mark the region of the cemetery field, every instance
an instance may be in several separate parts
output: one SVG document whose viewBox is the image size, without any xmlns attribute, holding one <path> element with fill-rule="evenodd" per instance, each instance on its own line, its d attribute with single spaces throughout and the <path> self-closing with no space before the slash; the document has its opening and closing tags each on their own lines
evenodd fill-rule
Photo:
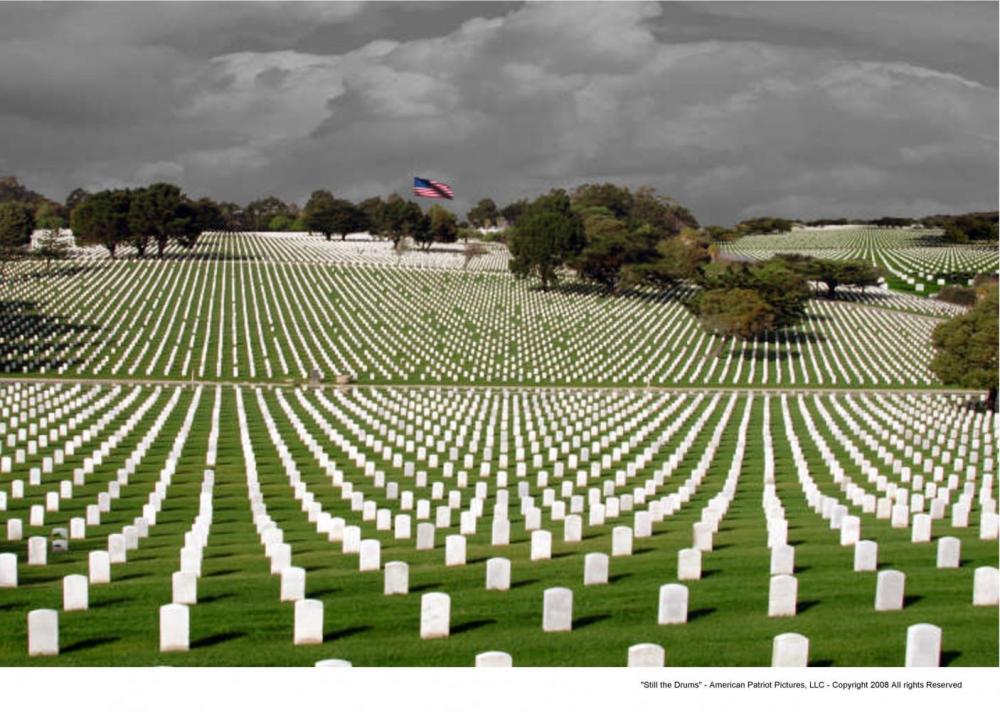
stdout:
<svg viewBox="0 0 1000 712">
<path fill-rule="evenodd" d="M 995 483 L 990 475 L 995 457 L 992 418 L 958 409 L 955 396 L 916 395 L 783 397 L 728 393 L 660 394 L 562 391 L 418 392 L 407 389 L 298 390 L 220 387 L 144 389 L 90 441 L 18 498 L 7 496 L 4 518 L 24 522 L 22 538 L 0 546 L 19 558 L 17 588 L 0 588 L 0 660 L 3 664 L 132 665 L 307 665 L 326 658 L 348 659 L 357 665 L 471 665 L 476 654 L 492 649 L 510 653 L 515 665 L 625 665 L 629 645 L 654 642 L 665 647 L 668 665 L 769 665 L 774 635 L 794 631 L 810 638 L 810 664 L 898 666 L 903 662 L 908 625 L 930 622 L 943 628 L 942 663 L 953 665 L 993 665 L 998 654 L 995 606 L 973 606 L 974 572 L 997 564 Z M 183 555 L 206 512 L 210 527 L 200 558 L 196 603 L 190 604 L 190 651 L 160 653 L 159 607 L 172 601 L 172 573 L 195 568 Z M 64 576 L 88 573 L 90 552 L 109 550 L 109 537 L 127 531 L 142 514 L 149 529 L 111 570 L 109 583 L 89 585 L 88 610 L 62 611 Z M 281 577 L 270 573 L 274 560 L 284 557 L 305 574 L 304 597 L 323 602 L 322 643 L 293 646 L 294 603 L 281 601 Z M 779 511 L 788 531 L 775 535 L 792 548 L 798 591 L 794 617 L 768 617 L 772 556 L 768 532 Z M 856 546 L 842 543 L 845 516 L 857 517 L 855 538 L 877 542 L 877 568 L 906 575 L 901 610 L 875 611 L 877 571 L 854 571 Z M 27 657 L 25 614 L 39 607 L 59 610 L 60 656 Z M 431 641 L 420 638 L 421 595 L 439 591 L 450 595 L 450 638 Z M 25 565 L 26 540 L 77 520 L 85 527 L 64 551 L 49 551 L 45 566 Z M 542 632 L 543 592 L 557 586 L 573 591 L 572 631 Z M 686 585 L 689 597 L 684 624 L 658 625 L 658 591 L 669 583 Z M 678 553 L 693 546 L 699 523 L 718 521 L 696 578 L 679 578 Z M 486 590 L 487 560 L 498 556 L 510 561 L 509 590 Z M 586 554 L 610 554 L 607 583 L 583 585 Z M 386 563 L 408 564 L 407 594 L 384 596 Z M 379 570 L 363 571 L 347 542 L 378 542 Z M 938 549 L 946 536 L 959 541 L 958 567 L 938 568 Z M 880 511 L 884 495 L 914 508 L 905 526 Z M 551 534 L 549 558 L 532 560 L 532 535 L 541 530 Z M 446 566 L 447 536 L 464 536 L 464 558 Z M 918 510 L 930 511 L 930 541 L 914 543 Z M 35 527 L 28 520 L 54 491 L 59 507 Z M 76 476 L 91 449 L 109 451 L 92 473 Z M 7 385 L 7 392 L 68 392 L 67 386 Z M 432 549 L 416 548 L 420 525 L 433 526 Z M 150 401 L 128 434 L 107 438 Z M 508 521 L 509 544 L 493 532 L 496 521 Z M 98 390 L 91 402 L 115 389 L 83 385 L 74 394 Z M 44 447 L 22 465 L 29 470 L 44 457 Z M 62 476 L 83 481 L 63 493 Z M 132 390 L 119 388 L 111 401 L 121 403 Z"/>
<path fill-rule="evenodd" d="M 0 665 L 308 665 L 339 659 L 360 666 L 472 666 L 481 653 L 500 650 L 516 666 L 622 666 L 662 654 L 667 666 L 767 666 L 773 663 L 901 667 L 909 658 L 954 666 L 996 666 L 998 536 L 995 415 L 969 407 L 980 395 L 947 391 L 928 370 L 933 328 L 961 308 L 886 289 L 811 301 L 806 322 L 771 341 L 737 344 L 707 336 L 680 303 L 689 287 L 608 297 L 572 281 L 547 294 L 509 276 L 503 247 L 488 244 L 486 256 L 465 260 L 461 246 L 401 253 L 355 235 L 342 242 L 301 235 L 212 234 L 190 253 L 171 246 L 165 260 L 110 259 L 90 248 L 64 264 L 15 263 L 3 283 L 0 359 Z M 775 637 L 790 632 L 808 638 L 808 652 L 775 653 Z M 941 642 L 907 641 L 917 623 L 938 627 Z M 332 385 L 344 373 L 352 385 Z"/>
<path fill-rule="evenodd" d="M 321 238 L 255 238 L 245 235 L 209 235 L 189 254 L 173 247 L 165 260 L 108 259 L 92 249 L 81 258 L 47 269 L 39 262 L 18 263 L 4 285 L 6 306 L 0 327 L 0 373 L 85 378 L 196 380 L 303 383 L 315 369 L 330 382 L 340 373 L 370 384 L 455 384 L 617 386 L 932 387 L 940 385 L 926 367 L 933 355 L 929 336 L 941 319 L 962 310 L 951 305 L 877 290 L 836 300 L 812 300 L 804 323 L 766 340 L 744 344 L 706 334 L 682 305 L 691 288 L 682 284 L 665 293 L 639 291 L 613 297 L 571 281 L 549 294 L 492 267 L 504 261 L 492 251 L 485 262 L 463 263 L 447 245 L 442 253 L 417 251 L 414 264 L 385 264 L 394 254 L 389 243 L 325 241 Z M 358 260 L 351 262 L 343 253 L 353 247 Z"/>
<path fill-rule="evenodd" d="M 946 285 L 968 286 L 976 274 L 997 272 L 1000 261 L 996 244 L 953 244 L 942 241 L 940 231 L 929 230 L 852 227 L 843 229 L 804 230 L 778 235 L 750 235 L 724 247 L 724 251 L 734 254 L 764 259 L 779 253 L 797 253 L 832 259 L 860 259 L 883 268 L 887 285 L 893 291 L 931 297 Z M 918 303 L 899 301 L 899 307 L 919 309 Z"/>
</svg>

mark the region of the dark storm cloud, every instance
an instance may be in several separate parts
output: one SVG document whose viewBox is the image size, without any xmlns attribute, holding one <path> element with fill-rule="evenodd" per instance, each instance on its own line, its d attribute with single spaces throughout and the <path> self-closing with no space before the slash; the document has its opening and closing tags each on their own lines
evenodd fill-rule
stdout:
<svg viewBox="0 0 1000 712">
<path fill-rule="evenodd" d="M 92 187 L 169 179 L 193 193 L 246 201 L 270 192 L 299 202 L 318 186 L 353 199 L 406 189 L 413 173 L 447 180 L 459 191 L 458 209 L 487 194 L 501 202 L 559 185 L 602 180 L 651 185 L 691 206 L 704 222 L 729 222 L 751 214 L 778 213 L 805 217 L 926 213 L 994 207 L 997 193 L 997 7 L 993 4 L 886 3 L 502 4 L 475 3 L 58 5 L 0 5 L 0 173 L 15 173 L 31 186 L 60 198 L 79 184 Z"/>
</svg>

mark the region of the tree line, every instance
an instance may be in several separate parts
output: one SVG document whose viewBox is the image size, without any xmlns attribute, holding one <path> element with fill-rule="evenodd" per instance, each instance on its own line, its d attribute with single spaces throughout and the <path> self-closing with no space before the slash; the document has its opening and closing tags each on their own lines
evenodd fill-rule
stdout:
<svg viewBox="0 0 1000 712">
<path fill-rule="evenodd" d="M 715 225 L 706 226 L 705 231 L 714 241 L 733 241 L 748 235 L 786 233 L 797 227 L 807 228 L 828 225 L 844 225 L 861 224 L 884 228 L 921 228 L 942 230 L 942 239 L 948 242 L 960 244 L 971 242 L 997 242 L 1000 216 L 997 211 L 948 215 L 933 215 L 920 218 L 885 216 L 875 219 L 832 218 L 802 221 L 776 217 L 761 217 L 744 220 L 730 227 Z"/>
</svg>

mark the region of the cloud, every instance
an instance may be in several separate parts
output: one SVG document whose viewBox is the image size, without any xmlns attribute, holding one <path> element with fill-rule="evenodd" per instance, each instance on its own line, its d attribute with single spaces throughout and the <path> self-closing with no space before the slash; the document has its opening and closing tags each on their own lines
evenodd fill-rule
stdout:
<svg viewBox="0 0 1000 712">
<path fill-rule="evenodd" d="M 834 46 L 805 47 L 776 42 L 725 39 L 669 40 L 656 30 L 670 13 L 651 3 L 532 3 L 494 16 L 469 19 L 441 34 L 409 39 L 379 38 L 342 52 L 308 52 L 295 49 L 237 51 L 201 58 L 173 48 L 133 46 L 134 70 L 117 90 L 98 49 L 81 67 L 95 66 L 98 78 L 91 86 L 84 72 L 45 69 L 35 103 L 16 101 L 28 95 L 32 76 L 14 84 L 0 78 L 0 98 L 19 107 L 0 114 L 0 130 L 8 128 L 24 140 L 2 165 L 34 165 L 24 176 L 69 192 L 68 180 L 86 181 L 89 165 L 128 182 L 155 170 L 173 172 L 190 192 L 246 201 L 271 192 L 300 202 L 319 186 L 354 200 L 407 187 L 413 173 L 447 181 L 458 190 L 460 209 L 487 195 L 501 202 L 557 186 L 604 180 L 653 186 L 689 205 L 704 222 L 727 222 L 767 211 L 806 217 L 886 214 L 900 209 L 967 210 L 995 205 L 997 186 L 997 88 L 944 69 L 895 60 L 861 59 Z M 53 137 L 77 163 L 72 170 L 58 172 L 51 161 L 31 161 L 44 136 Z M 107 119 L 117 129 L 102 133 L 95 125 L 114 105 L 120 90 L 124 117 Z M 69 114 L 75 96 L 93 91 L 76 121 Z M 74 137 L 88 133 L 98 137 L 87 151 L 71 148 Z M 879 6 L 872 23 L 884 22 L 888 11 Z M 805 23 L 809 13 L 797 7 L 794 21 Z M 13 44 L 0 41 L 1 62 Z M 932 19 L 947 25 L 947 13 Z"/>
</svg>

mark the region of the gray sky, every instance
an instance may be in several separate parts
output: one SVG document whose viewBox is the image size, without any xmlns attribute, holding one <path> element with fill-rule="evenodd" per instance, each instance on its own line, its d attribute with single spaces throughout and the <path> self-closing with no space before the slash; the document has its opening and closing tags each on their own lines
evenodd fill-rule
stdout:
<svg viewBox="0 0 1000 712">
<path fill-rule="evenodd" d="M 169 180 L 193 195 L 244 202 L 269 194 L 300 202 L 321 186 L 352 200 L 409 189 L 413 174 L 445 181 L 455 188 L 460 212 L 483 195 L 502 203 L 554 187 L 606 180 L 636 186 L 647 183 L 691 208 L 703 223 L 729 223 L 752 215 L 777 214 L 798 217 L 914 215 L 996 208 L 998 189 L 998 5 L 991 3 L 450 3 L 191 3 L 120 4 L 0 3 L 0 175 L 15 174 L 29 186 L 61 201 L 74 187 L 97 188 Z"/>
</svg>

